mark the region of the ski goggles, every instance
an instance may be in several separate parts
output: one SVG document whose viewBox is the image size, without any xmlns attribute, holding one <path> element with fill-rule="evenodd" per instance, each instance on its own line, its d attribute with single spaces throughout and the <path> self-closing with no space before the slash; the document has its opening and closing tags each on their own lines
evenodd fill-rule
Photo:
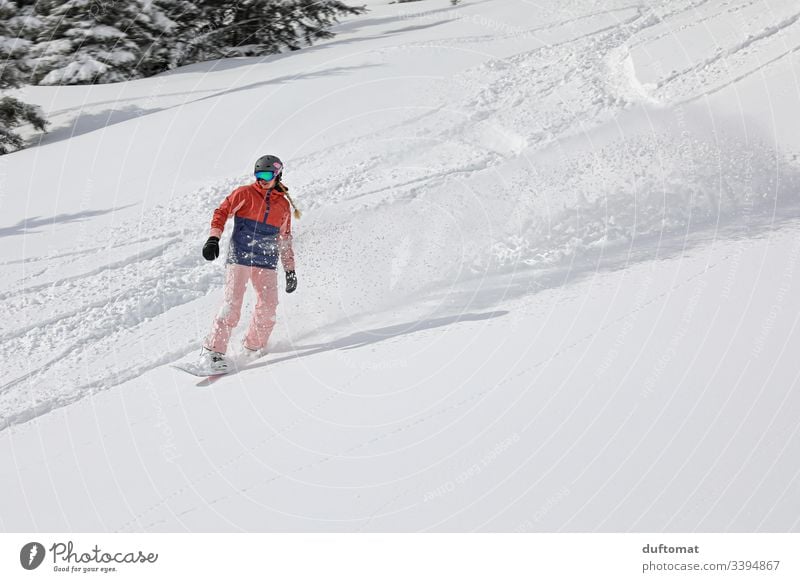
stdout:
<svg viewBox="0 0 800 582">
<path fill-rule="evenodd" d="M 263 180 L 268 182 L 272 180 L 276 176 L 276 172 L 272 171 L 260 171 L 255 173 L 255 177 L 259 180 Z"/>
</svg>

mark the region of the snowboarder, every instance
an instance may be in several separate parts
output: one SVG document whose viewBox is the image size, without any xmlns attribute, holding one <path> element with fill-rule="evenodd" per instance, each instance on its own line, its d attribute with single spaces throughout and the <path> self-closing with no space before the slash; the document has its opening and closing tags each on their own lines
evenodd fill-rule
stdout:
<svg viewBox="0 0 800 582">
<path fill-rule="evenodd" d="M 210 334 L 205 339 L 201 355 L 201 364 L 213 373 L 224 373 L 230 370 L 225 356 L 232 331 L 238 323 L 247 282 L 251 282 L 257 295 L 257 302 L 242 346 L 245 354 L 260 354 L 266 346 L 274 325 L 278 300 L 277 277 L 277 264 L 279 258 L 285 272 L 287 294 L 296 290 L 297 283 L 292 245 L 291 219 L 293 208 L 295 219 L 301 216 L 288 194 L 288 189 L 281 181 L 284 165 L 278 157 L 266 154 L 256 161 L 254 170 L 255 182 L 235 189 L 214 212 L 210 234 L 202 250 L 203 257 L 210 262 L 219 256 L 219 242 L 227 218 L 234 215 L 234 225 L 226 261 L 226 279 L 223 304 L 214 320 Z"/>
</svg>

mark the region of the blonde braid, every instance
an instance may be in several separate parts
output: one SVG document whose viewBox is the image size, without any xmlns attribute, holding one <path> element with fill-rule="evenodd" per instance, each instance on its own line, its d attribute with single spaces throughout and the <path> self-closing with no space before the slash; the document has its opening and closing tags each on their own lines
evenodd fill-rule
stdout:
<svg viewBox="0 0 800 582">
<path fill-rule="evenodd" d="M 295 219 L 300 219 L 303 213 L 298 209 L 296 205 L 290 196 L 288 192 L 288 187 L 283 183 L 279 181 L 278 184 L 278 189 L 283 192 L 288 201 L 293 209 L 293 215 Z"/>
</svg>

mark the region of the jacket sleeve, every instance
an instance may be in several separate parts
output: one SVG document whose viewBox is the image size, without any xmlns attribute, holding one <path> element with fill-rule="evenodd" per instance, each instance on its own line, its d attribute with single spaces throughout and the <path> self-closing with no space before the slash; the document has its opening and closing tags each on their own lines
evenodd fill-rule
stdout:
<svg viewBox="0 0 800 582">
<path fill-rule="evenodd" d="M 226 222 L 230 215 L 235 214 L 241 205 L 237 195 L 239 190 L 234 190 L 231 194 L 227 196 L 217 209 L 215 209 L 211 223 L 211 228 L 209 236 L 221 237 Z"/>
<path fill-rule="evenodd" d="M 283 265 L 284 271 L 291 271 L 295 270 L 294 255 L 292 245 L 291 218 L 291 209 L 290 209 L 280 230 L 278 237 L 278 248 L 282 265 Z"/>
</svg>

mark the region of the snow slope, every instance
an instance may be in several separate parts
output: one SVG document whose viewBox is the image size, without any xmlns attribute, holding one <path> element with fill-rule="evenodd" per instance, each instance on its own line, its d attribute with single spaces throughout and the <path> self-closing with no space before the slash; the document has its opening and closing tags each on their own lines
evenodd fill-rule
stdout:
<svg viewBox="0 0 800 582">
<path fill-rule="evenodd" d="M 0 158 L 3 331 L 6 364 L 0 391 L 0 527 L 6 530 L 157 531 L 417 531 L 797 531 L 798 475 L 797 313 L 798 205 L 798 60 L 800 13 L 794 2 L 719 1 L 527 3 L 425 1 L 373 6 L 370 13 L 341 23 L 333 40 L 302 51 L 261 59 L 231 59 L 199 64 L 149 79 L 94 87 L 29 87 L 18 92 L 43 106 L 56 127 L 34 147 Z M 287 162 L 287 181 L 306 215 L 294 226 L 300 288 L 282 297 L 270 355 L 219 381 L 199 381 L 165 365 L 197 350 L 221 298 L 223 266 L 198 256 L 214 206 L 247 177 L 253 158 L 275 151 Z"/>
</svg>

